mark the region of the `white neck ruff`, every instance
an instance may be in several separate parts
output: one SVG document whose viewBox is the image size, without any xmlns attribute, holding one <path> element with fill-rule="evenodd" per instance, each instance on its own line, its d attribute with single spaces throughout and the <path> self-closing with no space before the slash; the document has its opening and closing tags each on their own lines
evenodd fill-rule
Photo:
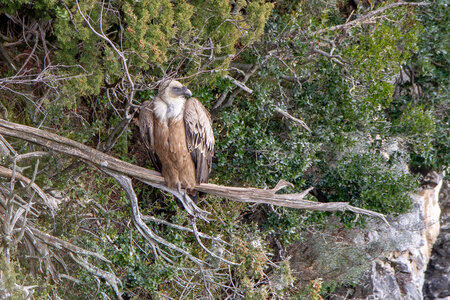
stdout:
<svg viewBox="0 0 450 300">
<path fill-rule="evenodd" d="M 184 107 L 186 101 L 184 98 L 180 97 L 177 101 L 172 101 L 168 104 L 165 102 L 161 100 L 156 100 L 154 103 L 154 114 L 158 119 L 159 121 L 163 121 L 167 122 L 169 120 L 167 119 L 172 119 L 172 118 L 176 120 L 180 119 L 183 115 Z"/>
</svg>

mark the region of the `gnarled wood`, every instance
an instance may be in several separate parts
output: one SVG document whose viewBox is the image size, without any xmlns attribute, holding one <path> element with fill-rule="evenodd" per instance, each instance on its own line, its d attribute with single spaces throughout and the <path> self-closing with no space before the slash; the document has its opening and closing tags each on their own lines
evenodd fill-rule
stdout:
<svg viewBox="0 0 450 300">
<path fill-rule="evenodd" d="M 128 176 L 133 177 L 145 183 L 172 193 L 178 198 L 184 198 L 176 190 L 168 189 L 164 182 L 164 179 L 159 172 L 147 169 L 125 162 L 77 142 L 39 129 L 2 120 L 0 120 L 0 134 L 28 141 L 51 149 L 55 151 L 76 157 L 105 171 L 118 172 Z M 344 202 L 320 203 L 303 199 L 312 188 L 312 187 L 300 193 L 288 194 L 276 194 L 277 189 L 267 190 L 255 188 L 231 187 L 204 183 L 196 186 L 196 190 L 235 201 L 265 204 L 294 208 L 321 211 L 350 211 L 361 214 L 378 217 L 387 222 L 383 214 L 352 206 Z M 206 212 L 201 210 L 191 201 L 184 205 L 191 208 L 190 214 L 205 218 Z M 279 186 L 284 187 L 286 183 Z"/>
</svg>

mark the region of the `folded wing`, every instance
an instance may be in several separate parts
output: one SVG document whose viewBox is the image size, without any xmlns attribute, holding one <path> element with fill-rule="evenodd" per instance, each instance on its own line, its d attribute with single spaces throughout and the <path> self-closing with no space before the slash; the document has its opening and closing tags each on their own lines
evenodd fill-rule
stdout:
<svg viewBox="0 0 450 300">
<path fill-rule="evenodd" d="M 155 151 L 154 142 L 153 107 L 153 103 L 149 101 L 145 101 L 142 105 L 140 110 L 139 119 L 139 125 L 142 141 L 143 139 L 144 143 L 148 150 L 149 155 L 156 170 L 161 171 L 162 169 L 161 162 L 157 155 Z"/>
<path fill-rule="evenodd" d="M 184 119 L 186 131 L 186 143 L 194 163 L 196 171 L 196 180 L 198 184 L 207 182 L 208 181 L 211 168 L 212 158 L 214 151 L 214 145 L 215 143 L 210 114 L 197 98 L 189 98 L 185 104 Z"/>
</svg>

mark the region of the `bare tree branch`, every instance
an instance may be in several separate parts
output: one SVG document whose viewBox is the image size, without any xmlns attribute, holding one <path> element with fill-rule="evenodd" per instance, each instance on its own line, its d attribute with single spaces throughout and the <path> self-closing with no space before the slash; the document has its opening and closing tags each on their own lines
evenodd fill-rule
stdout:
<svg viewBox="0 0 450 300">
<path fill-rule="evenodd" d="M 239 88 L 235 88 L 229 96 L 229 91 L 224 91 L 215 104 L 211 111 L 211 116 L 213 120 L 218 112 L 223 109 L 232 105 L 234 98 L 238 95 L 242 88 L 238 85 Z M 256 72 L 261 66 L 261 65 L 265 64 L 268 59 L 279 50 L 270 50 L 264 57 L 261 62 L 255 62 L 251 68 L 246 72 L 243 79 L 238 83 L 243 86 Z M 228 96 L 228 99 L 225 103 L 225 100 Z"/>
<path fill-rule="evenodd" d="M 224 258 L 219 256 L 205 247 L 201 241 L 199 233 L 197 229 L 195 218 L 192 223 L 193 232 L 195 236 L 197 242 L 201 247 L 203 249 L 210 255 L 215 258 L 219 259 L 221 261 L 225 262 L 226 264 L 233 265 L 239 265 L 239 264 L 228 260 Z"/>
<path fill-rule="evenodd" d="M 326 32 L 333 31 L 350 28 L 357 25 L 370 21 L 374 17 L 382 13 L 387 10 L 397 7 L 404 6 L 426 6 L 431 5 L 431 3 L 425 2 L 398 2 L 390 4 L 385 6 L 371 12 L 359 18 L 341 25 L 332 26 L 328 28 L 319 30 L 312 33 L 313 34 L 321 34 Z"/>
<path fill-rule="evenodd" d="M 122 297 L 118 287 L 121 283 L 120 281 L 114 273 L 108 272 L 101 269 L 89 263 L 85 260 L 84 259 L 75 257 L 76 256 L 71 253 L 69 253 L 72 259 L 80 265 L 82 266 L 89 272 L 95 276 L 103 279 L 111 286 L 115 293 L 118 299 L 122 299 Z"/>
<path fill-rule="evenodd" d="M 285 117 L 286 117 L 291 120 L 299 124 L 309 132 L 311 132 L 311 129 L 307 126 L 305 122 L 299 119 L 294 117 L 280 108 L 279 107 L 275 107 L 275 111 L 279 113 Z"/>
<path fill-rule="evenodd" d="M 47 197 L 47 194 L 35 183 L 30 179 L 24 176 L 16 171 L 14 175 L 13 169 L 11 170 L 5 167 L 1 166 L 0 167 L 0 177 L 13 178 L 13 176 L 25 184 L 30 186 L 42 199 L 47 206 L 52 210 L 56 210 L 58 203 L 55 203 L 54 199 Z"/>
<path fill-rule="evenodd" d="M 51 207 L 51 199 L 56 200 L 52 196 L 47 194 L 34 182 L 39 167 L 39 157 L 49 153 L 43 152 L 31 152 L 19 156 L 10 145 L 10 151 L 4 154 L 10 159 L 12 158 L 12 170 L 0 165 L 0 177 L 10 178 L 9 182 L 0 183 L 0 235 L 2 239 L 0 246 L 1 256 L 5 258 L 5 263 L 9 266 L 11 254 L 23 250 L 31 273 L 34 276 L 39 272 L 45 275 L 47 279 L 56 283 L 60 281 L 59 268 L 55 265 L 55 261 L 59 262 L 65 272 L 69 272 L 67 266 L 63 259 L 58 252 L 73 255 L 95 258 L 111 265 L 111 262 L 99 253 L 84 249 L 40 230 L 33 219 L 28 219 L 28 214 L 36 218 L 40 212 L 33 208 L 35 194 L 39 195 L 47 205 Z M 84 267 L 95 276 L 106 280 L 116 292 L 116 296 L 120 298 L 120 293 L 117 287 L 117 277 L 112 273 L 103 270 L 90 264 L 85 259 L 73 259 L 79 264 Z M 19 169 L 17 162 L 33 157 L 37 157 L 32 178 L 32 180 L 20 174 Z M 22 286 L 14 282 L 14 286 L 6 288 L 6 292 L 14 293 L 20 290 L 25 293 L 25 299 L 31 299 L 34 286 Z M 32 189 L 30 193 L 25 193 L 28 201 L 21 198 L 14 186 L 17 181 L 21 181 L 27 192 L 30 187 Z M 4 274 L 0 268 L 0 282 L 5 279 Z M 2 143 L 10 144 L 1 136 Z M 0 297 L 4 296 L 4 291 L 0 291 Z M 51 208 L 52 214 L 56 206 Z"/>
<path fill-rule="evenodd" d="M 223 77 L 229 79 L 232 83 L 246 92 L 250 94 L 254 93 L 253 92 L 253 90 L 249 88 L 243 83 L 235 79 L 228 75 L 226 75 Z"/>
<path fill-rule="evenodd" d="M 4 59 L 15 72 L 17 69 L 12 60 L 9 56 L 9 55 L 3 45 L 4 44 L 0 44 L 0 57 Z"/>
<path fill-rule="evenodd" d="M 99 24 L 100 32 L 95 29 L 86 15 L 82 11 L 79 4 L 78 0 L 76 0 L 76 4 L 78 12 L 86 23 L 93 33 L 102 39 L 111 46 L 112 49 L 119 55 L 122 65 L 123 71 L 128 80 L 130 86 L 130 90 L 127 101 L 127 104 L 125 108 L 125 117 L 128 121 L 127 125 L 133 116 L 128 113 L 133 103 L 135 92 L 135 84 L 129 72 L 128 65 L 128 60 L 123 51 L 122 51 L 104 34 L 103 29 L 103 21 L 104 1 L 100 3 L 101 8 Z"/>
<path fill-rule="evenodd" d="M 130 178 L 124 175 L 118 174 L 109 170 L 105 170 L 105 173 L 116 179 L 119 184 L 126 192 L 129 200 L 132 207 L 132 211 L 133 221 L 136 227 L 139 231 L 146 239 L 152 246 L 155 256 L 161 255 L 161 254 L 156 243 L 163 245 L 182 254 L 198 265 L 205 265 L 205 262 L 195 257 L 186 251 L 160 237 L 153 232 L 145 223 L 142 219 L 142 216 L 139 209 L 137 197 L 133 189 Z M 171 260 L 162 255 L 165 259 L 169 261 Z"/>
<path fill-rule="evenodd" d="M 330 53 L 328 53 L 322 50 L 315 48 L 311 48 L 314 53 L 320 54 L 328 58 L 333 61 L 335 61 L 338 65 L 343 66 L 344 66 L 343 58 L 339 55 L 334 55 Z"/>
<path fill-rule="evenodd" d="M 142 215 L 142 219 L 147 222 L 152 222 L 161 224 L 174 228 L 178 230 L 187 231 L 193 233 L 194 233 L 194 230 L 190 228 L 179 225 L 174 224 L 158 218 L 152 216 Z M 226 245 L 231 246 L 230 244 L 218 238 L 210 236 L 200 232 L 198 232 L 198 235 L 203 238 L 212 240 Z"/>
<path fill-rule="evenodd" d="M 184 196 L 177 195 L 175 191 L 167 188 L 163 178 L 160 173 L 125 162 L 72 140 L 35 128 L 6 121 L 0 119 L 0 134 L 17 138 L 35 143 L 51 149 L 80 159 L 95 166 L 104 171 L 120 173 L 137 179 L 148 184 L 168 191 L 178 197 L 182 201 L 184 201 Z M 266 190 L 255 188 L 231 187 L 204 183 L 195 187 L 196 191 L 197 190 L 235 201 L 274 205 L 302 209 L 325 211 L 343 211 L 347 210 L 353 212 L 381 218 L 387 223 L 383 214 L 378 213 L 360 208 L 354 207 L 344 202 L 321 203 L 302 199 L 309 193 L 312 188 L 307 189 L 301 193 L 289 194 L 276 194 L 274 190 Z M 193 206 L 194 216 L 201 215 L 205 213 Z"/>
<path fill-rule="evenodd" d="M 73 253 L 82 255 L 95 257 L 107 263 L 112 263 L 108 259 L 97 253 L 92 251 L 86 250 L 70 243 L 36 229 L 37 228 L 30 227 L 30 232 L 32 232 L 34 236 L 38 237 L 41 240 L 47 244 L 52 246 L 58 249 L 65 249 Z"/>
</svg>

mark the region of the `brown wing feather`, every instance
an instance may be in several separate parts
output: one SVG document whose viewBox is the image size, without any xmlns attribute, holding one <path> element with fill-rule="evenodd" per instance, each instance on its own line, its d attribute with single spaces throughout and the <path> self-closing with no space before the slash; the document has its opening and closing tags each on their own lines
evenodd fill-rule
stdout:
<svg viewBox="0 0 450 300">
<path fill-rule="evenodd" d="M 149 101 L 145 101 L 141 106 L 139 117 L 139 126 L 141 137 L 145 144 L 148 151 L 149 155 L 156 170 L 161 171 L 162 167 L 161 168 L 161 163 L 155 151 L 154 143 L 153 124 L 153 103 Z"/>
<path fill-rule="evenodd" d="M 186 131 L 186 140 L 187 146 L 195 165 L 196 171 L 196 179 L 197 183 L 205 183 L 208 181 L 211 168 L 212 158 L 214 151 L 214 145 L 215 143 L 214 136 L 211 124 L 211 118 L 209 113 L 203 105 L 195 98 L 189 98 L 185 104 L 184 119 Z"/>
</svg>

